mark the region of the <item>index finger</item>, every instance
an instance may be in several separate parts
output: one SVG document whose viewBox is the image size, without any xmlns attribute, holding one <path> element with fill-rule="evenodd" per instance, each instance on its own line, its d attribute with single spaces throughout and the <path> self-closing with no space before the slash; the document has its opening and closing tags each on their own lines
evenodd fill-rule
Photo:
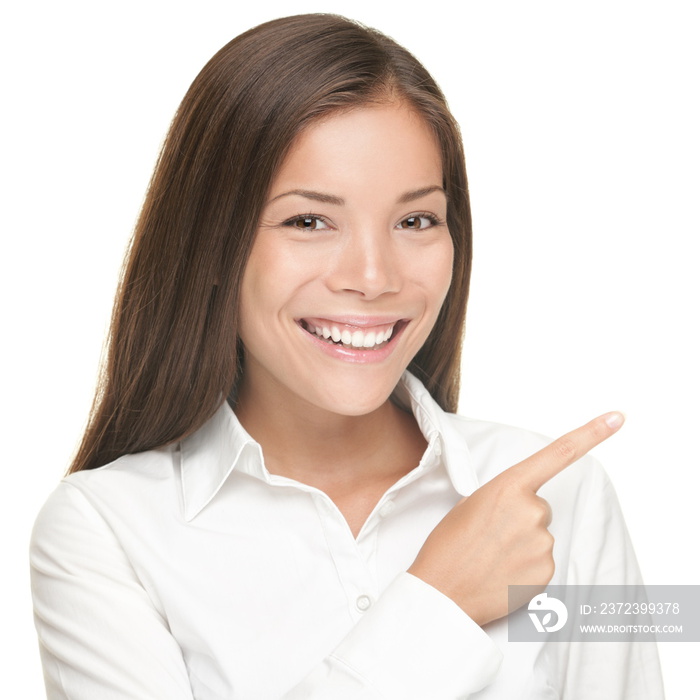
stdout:
<svg viewBox="0 0 700 700">
<path fill-rule="evenodd" d="M 513 474 L 526 486 L 536 491 L 557 474 L 582 457 L 594 447 L 602 442 L 619 430 L 624 422 L 624 416 L 619 412 L 610 412 L 597 417 L 588 423 L 562 436 L 528 458 L 508 469 L 505 473 Z"/>
</svg>

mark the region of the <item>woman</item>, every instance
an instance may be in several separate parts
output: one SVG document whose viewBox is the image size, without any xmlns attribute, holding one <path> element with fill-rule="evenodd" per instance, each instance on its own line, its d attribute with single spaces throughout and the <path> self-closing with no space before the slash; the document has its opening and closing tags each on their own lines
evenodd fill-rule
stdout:
<svg viewBox="0 0 700 700">
<path fill-rule="evenodd" d="M 617 504 L 602 470 L 586 461 L 565 468 L 622 425 L 620 414 L 607 414 L 545 448 L 538 436 L 453 416 L 459 389 L 458 369 L 470 266 L 470 213 L 459 132 L 434 81 L 411 55 L 386 37 L 340 17 L 307 14 L 266 23 L 238 37 L 213 57 L 194 82 L 178 111 L 154 175 L 126 265 L 112 321 L 109 356 L 88 429 L 73 466 L 38 518 L 31 547 L 35 609 L 49 698 L 365 698 L 546 697 L 660 697 L 656 652 L 644 645 L 576 648 L 507 644 L 507 586 L 516 583 L 636 583 L 638 573 Z"/>
</svg>

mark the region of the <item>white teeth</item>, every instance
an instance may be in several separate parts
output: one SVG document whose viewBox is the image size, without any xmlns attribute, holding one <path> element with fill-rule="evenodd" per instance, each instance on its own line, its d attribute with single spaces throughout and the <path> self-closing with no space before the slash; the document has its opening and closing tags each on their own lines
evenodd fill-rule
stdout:
<svg viewBox="0 0 700 700">
<path fill-rule="evenodd" d="M 393 326 L 383 331 L 371 331 L 356 330 L 352 331 L 346 328 L 341 331 L 337 326 L 333 325 L 329 327 L 325 326 L 318 327 L 306 321 L 306 329 L 311 333 L 330 342 L 341 343 L 347 347 L 351 347 L 357 349 L 370 349 L 375 348 L 385 343 L 391 338 L 393 331 Z"/>
</svg>

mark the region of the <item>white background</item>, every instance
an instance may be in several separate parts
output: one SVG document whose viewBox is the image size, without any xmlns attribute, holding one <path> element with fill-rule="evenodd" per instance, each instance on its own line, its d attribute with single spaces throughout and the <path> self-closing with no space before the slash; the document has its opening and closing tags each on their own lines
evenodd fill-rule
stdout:
<svg viewBox="0 0 700 700">
<path fill-rule="evenodd" d="M 3 457 L 2 524 L 4 622 L 0 653 L 6 697 L 41 698 L 43 693 L 29 594 L 26 547 L 35 514 L 66 468 L 87 415 L 121 258 L 165 131 L 191 80 L 210 56 L 232 37 L 261 21 L 296 12 L 334 11 L 381 29 L 412 50 L 441 83 L 464 132 L 475 225 L 475 264 L 464 360 L 462 413 L 557 435 L 610 408 L 626 411 L 629 420 L 621 433 L 597 450 L 617 488 L 646 580 L 654 584 L 700 584 L 698 496 L 698 301 L 700 156 L 698 86 L 700 24 L 692 1 L 503 2 L 496 0 L 442 2 L 390 4 L 364 0 L 249 2 L 148 0 L 107 3 L 69 1 L 16 3 L 2 21 L 2 180 Z M 669 698 L 684 697 L 695 684 L 698 644 L 664 644 L 661 649 Z"/>
</svg>

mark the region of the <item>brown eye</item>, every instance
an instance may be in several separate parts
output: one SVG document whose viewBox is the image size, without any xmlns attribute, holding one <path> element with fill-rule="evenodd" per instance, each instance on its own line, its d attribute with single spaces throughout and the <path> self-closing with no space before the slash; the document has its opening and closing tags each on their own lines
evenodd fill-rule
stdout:
<svg viewBox="0 0 700 700">
<path fill-rule="evenodd" d="M 399 227 L 403 229 L 418 230 L 428 228 L 437 224 L 437 220 L 430 216 L 426 215 L 415 215 L 406 218 L 399 223 Z"/>
<path fill-rule="evenodd" d="M 328 224 L 320 217 L 311 215 L 299 216 L 287 221 L 284 225 L 294 227 L 298 229 L 309 231 L 322 230 L 330 228 Z"/>
<path fill-rule="evenodd" d="M 305 218 L 300 218 L 295 221 L 295 225 L 297 228 L 308 229 L 314 230 L 316 227 L 317 220 L 312 217 L 303 217 Z"/>
</svg>

